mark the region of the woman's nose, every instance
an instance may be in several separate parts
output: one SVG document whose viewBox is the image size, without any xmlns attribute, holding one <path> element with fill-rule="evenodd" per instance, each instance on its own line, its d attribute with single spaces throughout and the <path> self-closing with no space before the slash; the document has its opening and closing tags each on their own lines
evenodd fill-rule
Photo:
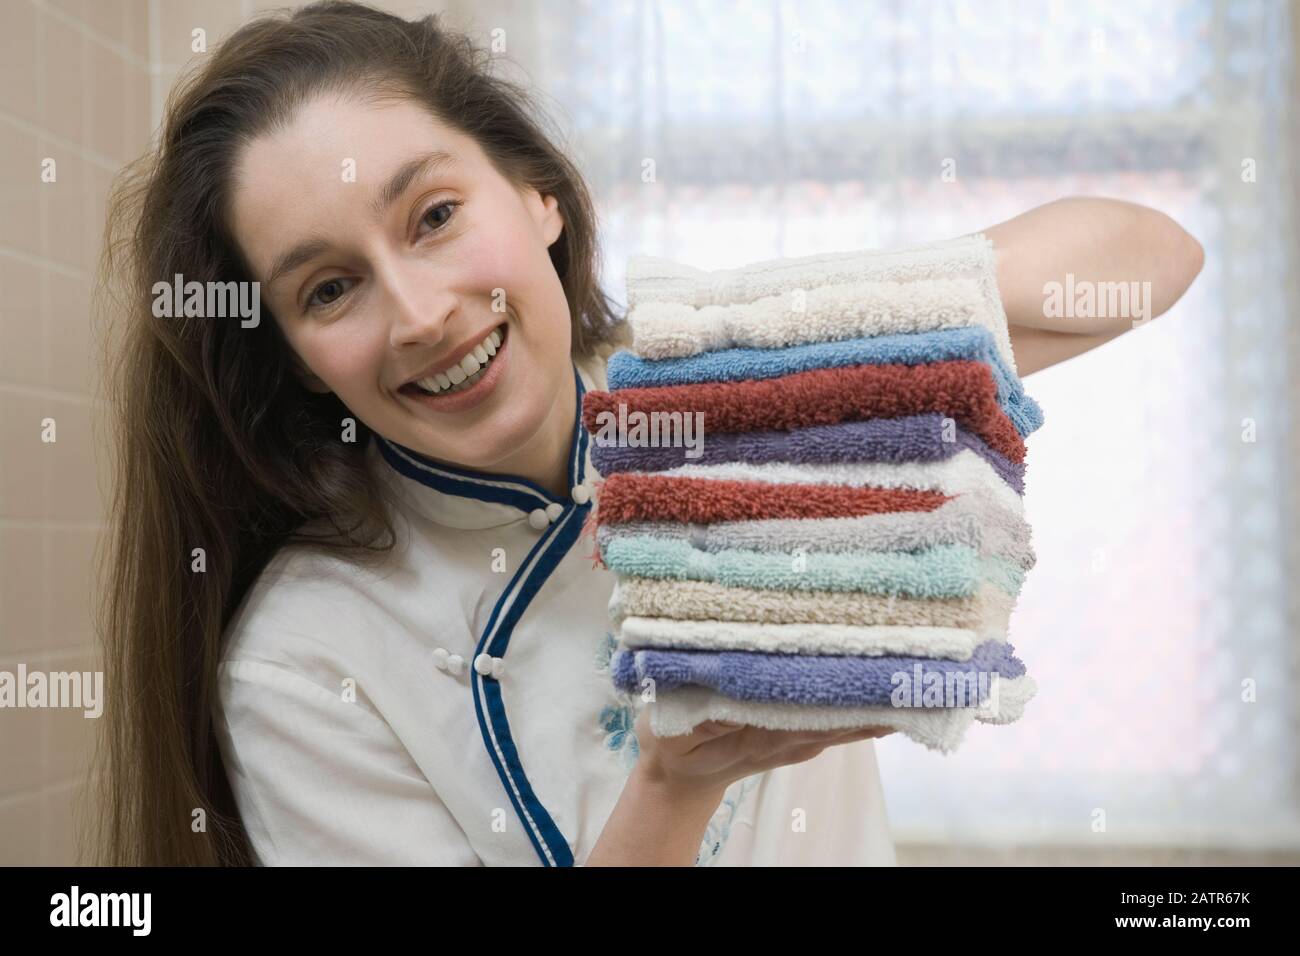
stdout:
<svg viewBox="0 0 1300 956">
<path fill-rule="evenodd" d="M 426 277 L 413 277 L 408 274 L 386 282 L 386 310 L 390 317 L 390 341 L 395 350 L 410 345 L 436 345 L 444 336 L 446 323 L 457 306 L 456 296 L 448 290 L 419 280 Z"/>
</svg>

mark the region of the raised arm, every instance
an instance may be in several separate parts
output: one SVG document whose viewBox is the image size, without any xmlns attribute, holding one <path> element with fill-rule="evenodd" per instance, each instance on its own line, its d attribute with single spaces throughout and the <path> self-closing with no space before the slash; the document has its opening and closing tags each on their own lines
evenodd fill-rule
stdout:
<svg viewBox="0 0 1300 956">
<path fill-rule="evenodd" d="M 996 251 L 998 284 L 1009 323 L 1013 350 L 1022 376 L 1081 354 L 1167 311 L 1182 295 L 1202 268 L 1204 254 L 1200 243 L 1168 216 L 1156 210 L 1121 200 L 1072 196 L 1048 203 L 984 230 Z"/>
</svg>

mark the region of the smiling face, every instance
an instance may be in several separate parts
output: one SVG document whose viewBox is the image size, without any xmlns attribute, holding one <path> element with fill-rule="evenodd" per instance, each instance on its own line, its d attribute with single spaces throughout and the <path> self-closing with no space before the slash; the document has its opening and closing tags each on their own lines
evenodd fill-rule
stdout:
<svg viewBox="0 0 1300 956">
<path fill-rule="evenodd" d="M 443 462 L 486 471 L 524 475 L 550 487 L 563 477 L 574 414 L 570 313 L 564 291 L 547 250 L 564 228 L 554 197 L 516 188 L 496 170 L 473 139 L 441 123 L 410 99 L 373 104 L 351 96 L 317 98 L 300 109 L 287 127 L 249 142 L 237 157 L 230 207 L 233 235 L 261 288 L 262 305 L 270 309 L 301 364 L 309 387 L 334 392 L 360 421 L 385 437 Z"/>
</svg>

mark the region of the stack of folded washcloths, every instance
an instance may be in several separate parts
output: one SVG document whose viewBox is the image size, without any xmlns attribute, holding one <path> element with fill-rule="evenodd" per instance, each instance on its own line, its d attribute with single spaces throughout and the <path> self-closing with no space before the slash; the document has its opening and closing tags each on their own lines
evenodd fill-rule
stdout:
<svg viewBox="0 0 1300 956">
<path fill-rule="evenodd" d="M 980 235 L 904 248 L 787 258 L 712 273 L 653 256 L 629 261 L 627 291 L 633 346 L 608 360 L 608 390 L 585 395 L 583 412 L 600 481 L 593 518 L 599 559 L 618 576 L 610 608 L 619 643 L 610 663 L 615 685 L 651 702 L 651 728 L 659 736 L 683 735 L 706 720 L 726 720 L 775 729 L 804 730 L 888 726 L 937 751 L 954 751 L 973 720 L 1006 724 L 1018 719 L 1036 687 L 1007 640 L 1009 617 L 1034 555 L 1022 505 L 1027 435 L 1042 425 L 1043 415 L 1018 378 L 997 285 L 992 243 Z M 703 412 L 703 438 L 689 445 L 669 426 Z M 635 426 L 639 415 L 657 428 L 610 431 L 614 420 Z"/>
</svg>

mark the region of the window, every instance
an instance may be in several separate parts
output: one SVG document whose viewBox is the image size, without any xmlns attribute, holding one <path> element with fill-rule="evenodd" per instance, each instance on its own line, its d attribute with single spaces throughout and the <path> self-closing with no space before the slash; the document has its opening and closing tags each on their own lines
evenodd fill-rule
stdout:
<svg viewBox="0 0 1300 956">
<path fill-rule="evenodd" d="M 1026 386 L 1044 407 L 1048 424 L 1031 439 L 1026 505 L 1039 555 L 1013 618 L 1011 639 L 1041 687 L 1019 725 L 975 726 L 960 752 L 944 759 L 898 737 L 877 744 L 895 836 L 906 840 L 1300 845 L 1297 821 L 1296 621 L 1287 583 L 1297 579 L 1297 396 L 1293 179 L 1296 159 L 1284 130 L 1297 87 L 1292 9 L 1283 0 L 1072 2 L 941 0 L 933 2 L 602 2 L 543 3 L 510 32 L 510 53 L 559 112 L 599 201 L 610 294 L 623 300 L 623 264 L 631 253 L 657 254 L 716 269 L 769 257 L 902 244 L 974 232 L 1062 194 L 1110 195 L 1168 212 L 1204 243 L 1207 265 L 1189 293 L 1163 318 L 1068 364 L 1032 376 Z M 494 3 L 474 5 L 475 20 L 497 26 Z M 1093 832 L 1096 810 L 1105 811 L 1106 833 Z"/>
</svg>

